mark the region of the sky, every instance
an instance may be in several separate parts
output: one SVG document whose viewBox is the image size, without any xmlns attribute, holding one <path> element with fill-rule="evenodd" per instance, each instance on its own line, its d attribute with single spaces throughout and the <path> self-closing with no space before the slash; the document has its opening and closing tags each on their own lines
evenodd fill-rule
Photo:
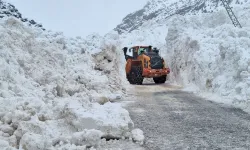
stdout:
<svg viewBox="0 0 250 150">
<path fill-rule="evenodd" d="M 23 16 L 28 18 L 33 19 L 37 22 L 42 24 L 46 29 L 54 31 L 63 32 L 67 36 L 80 36 L 84 37 L 92 33 L 99 33 L 100 35 L 104 35 L 116 27 L 121 22 L 124 17 L 130 13 L 140 9 L 146 4 L 148 0 L 5 0 L 13 5 L 20 11 Z"/>
</svg>

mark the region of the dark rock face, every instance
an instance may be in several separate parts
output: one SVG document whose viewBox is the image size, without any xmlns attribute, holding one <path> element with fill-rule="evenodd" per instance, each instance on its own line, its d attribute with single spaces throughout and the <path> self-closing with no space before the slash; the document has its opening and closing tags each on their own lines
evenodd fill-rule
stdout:
<svg viewBox="0 0 250 150">
<path fill-rule="evenodd" d="M 43 29 L 41 30 L 45 30 L 41 24 L 39 24 L 33 20 L 30 20 L 26 18 L 23 18 L 22 14 L 18 11 L 19 10 L 15 8 L 15 6 L 9 3 L 3 2 L 5 1 L 0 0 L 0 19 L 6 17 L 14 17 L 22 21 L 23 22 L 27 23 L 29 26 L 33 26 Z"/>
<path fill-rule="evenodd" d="M 176 14 L 182 15 L 199 13 L 210 13 L 217 10 L 218 6 L 221 6 L 222 4 L 220 0 L 150 0 L 142 9 L 128 15 L 123 19 L 122 23 L 117 26 L 114 30 L 121 34 L 126 32 L 130 32 L 137 29 L 144 23 L 149 20 L 157 19 L 158 20 L 168 18 Z M 227 1 L 231 4 L 243 4 L 244 2 L 245 1 L 239 2 L 239 0 L 229 0 Z"/>
</svg>

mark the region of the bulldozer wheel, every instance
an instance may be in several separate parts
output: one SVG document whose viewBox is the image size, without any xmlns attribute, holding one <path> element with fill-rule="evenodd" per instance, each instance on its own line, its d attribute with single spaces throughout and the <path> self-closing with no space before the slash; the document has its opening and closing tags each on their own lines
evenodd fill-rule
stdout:
<svg viewBox="0 0 250 150">
<path fill-rule="evenodd" d="M 127 78 L 131 85 L 132 84 L 136 84 L 141 85 L 143 83 L 143 79 L 144 79 L 142 75 L 142 67 L 140 66 L 132 66 L 131 70 L 127 77 Z"/>
<path fill-rule="evenodd" d="M 154 82 L 157 84 L 161 84 L 166 82 L 166 76 L 160 76 L 162 77 L 153 78 Z"/>
</svg>

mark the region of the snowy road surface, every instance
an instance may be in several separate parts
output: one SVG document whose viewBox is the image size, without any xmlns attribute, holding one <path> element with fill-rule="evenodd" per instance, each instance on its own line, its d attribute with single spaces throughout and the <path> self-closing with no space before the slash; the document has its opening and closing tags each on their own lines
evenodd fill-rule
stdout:
<svg viewBox="0 0 250 150">
<path fill-rule="evenodd" d="M 136 128 L 141 128 L 144 132 L 145 138 L 145 148 L 151 150 L 182 149 L 246 149 L 250 148 L 250 115 L 238 109 L 219 104 L 197 97 L 192 94 L 180 91 L 175 87 L 167 84 L 161 85 L 147 85 L 135 86 L 133 90 L 136 96 L 133 103 L 130 103 L 126 106 L 134 123 Z"/>
</svg>

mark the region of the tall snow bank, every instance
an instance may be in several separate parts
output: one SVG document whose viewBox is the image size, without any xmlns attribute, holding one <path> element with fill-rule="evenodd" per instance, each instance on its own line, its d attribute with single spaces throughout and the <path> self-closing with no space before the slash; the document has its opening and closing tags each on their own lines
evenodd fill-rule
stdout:
<svg viewBox="0 0 250 150">
<path fill-rule="evenodd" d="M 226 11 L 222 10 L 216 13 L 191 16 L 177 16 L 173 18 L 166 38 L 168 59 L 172 73 L 171 74 L 171 79 L 187 87 L 194 85 L 201 92 L 211 92 L 223 97 L 224 102 L 239 105 L 245 109 L 250 107 L 250 50 L 250 28 L 247 24 L 247 15 L 250 11 L 249 9 L 244 9 L 240 11 L 237 11 L 237 15 L 240 16 L 241 23 L 244 25 L 242 29 L 234 27 L 228 18 Z"/>
<path fill-rule="evenodd" d="M 107 101 L 101 105 L 95 102 L 95 97 L 105 97 L 109 95 L 116 97 L 122 94 L 121 87 L 112 87 L 110 83 L 115 84 L 115 76 L 95 70 L 96 65 L 95 60 L 90 54 L 86 40 L 79 37 L 70 39 L 65 38 L 61 33 L 44 32 L 40 29 L 33 29 L 12 18 L 8 18 L 0 21 L 0 148 L 6 148 L 10 147 L 28 149 L 72 149 L 85 149 L 86 147 L 95 146 L 102 137 L 115 137 L 119 138 L 129 135 L 133 128 L 133 124 L 127 111 L 117 104 L 112 104 Z M 78 139 L 78 142 L 73 139 Z"/>
<path fill-rule="evenodd" d="M 94 57 L 95 67 L 96 70 L 100 71 L 108 76 L 109 80 L 109 86 L 115 91 L 122 88 L 120 73 L 119 71 L 121 66 L 120 65 L 119 43 L 119 38 L 117 34 L 111 34 L 111 32 L 108 36 L 107 34 L 104 41 L 103 39 L 101 50 L 101 51 L 96 53 L 92 55 Z"/>
</svg>

